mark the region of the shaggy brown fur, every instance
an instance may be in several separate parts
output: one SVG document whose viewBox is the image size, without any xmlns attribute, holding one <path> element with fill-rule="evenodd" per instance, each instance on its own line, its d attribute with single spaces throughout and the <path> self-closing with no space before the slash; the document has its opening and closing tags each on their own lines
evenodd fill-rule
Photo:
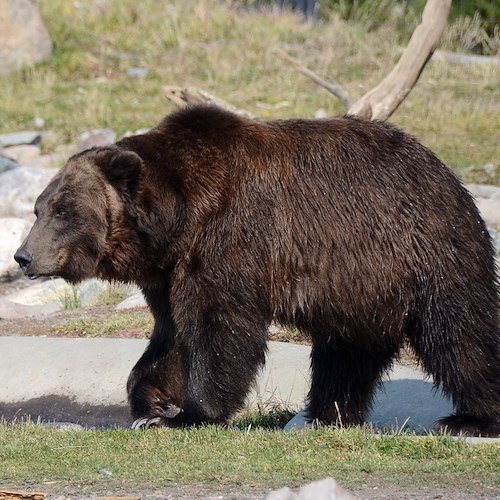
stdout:
<svg viewBox="0 0 500 500">
<path fill-rule="evenodd" d="M 247 120 L 213 107 L 196 107 L 172 114 L 147 134 L 124 139 L 113 146 L 92 149 L 73 157 L 36 202 L 37 222 L 16 257 L 28 276 L 59 275 L 73 282 L 95 276 L 110 280 L 138 282 L 156 319 L 149 347 L 131 373 L 128 384 L 130 405 L 137 426 L 193 424 L 203 422 L 224 423 L 241 405 L 265 357 L 268 326 L 273 319 L 309 332 L 312 337 L 312 381 L 308 401 L 309 417 L 325 422 L 362 423 L 369 409 L 374 389 L 407 338 L 424 368 L 453 400 L 456 413 L 441 421 L 449 430 L 495 435 L 500 433 L 500 363 L 498 293 L 491 240 L 470 196 L 450 170 L 411 137 L 390 125 L 348 117 L 318 121 L 296 120 L 263 123 Z"/>
</svg>

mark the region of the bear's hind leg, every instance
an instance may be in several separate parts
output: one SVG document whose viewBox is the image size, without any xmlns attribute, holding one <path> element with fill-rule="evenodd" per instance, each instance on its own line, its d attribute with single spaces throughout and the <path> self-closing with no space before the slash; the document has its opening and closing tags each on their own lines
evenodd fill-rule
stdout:
<svg viewBox="0 0 500 500">
<path fill-rule="evenodd" d="M 373 393 L 385 371 L 389 369 L 400 347 L 398 342 L 389 342 L 387 346 L 374 345 L 373 349 L 343 339 L 338 334 L 327 341 L 322 338 L 313 344 L 311 355 L 311 362 L 312 374 L 311 387 L 308 397 L 307 413 L 309 418 L 327 424 L 335 424 L 345 426 L 363 424 L 371 405 Z"/>
<path fill-rule="evenodd" d="M 407 334 L 410 342 L 415 351 L 424 370 L 433 376 L 435 384 L 441 386 L 445 394 L 452 397 L 455 413 L 438 421 L 438 426 L 445 431 L 455 434 L 463 433 L 469 435 L 496 436 L 500 435 L 500 337 L 497 313 L 497 297 L 494 288 L 489 289 L 481 284 L 468 283 L 468 290 L 460 289 L 456 286 L 448 284 L 435 289 L 427 295 L 429 299 L 420 304 L 416 313 L 412 315 Z M 474 293 L 482 296 L 473 298 Z"/>
</svg>

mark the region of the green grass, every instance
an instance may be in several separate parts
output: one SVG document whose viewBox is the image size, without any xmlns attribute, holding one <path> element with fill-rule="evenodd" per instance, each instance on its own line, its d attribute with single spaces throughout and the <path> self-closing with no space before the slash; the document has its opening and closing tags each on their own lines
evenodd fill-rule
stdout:
<svg viewBox="0 0 500 500">
<path fill-rule="evenodd" d="M 390 18 L 374 31 L 369 24 L 370 15 L 346 23 L 334 12 L 326 21 L 313 26 L 290 14 L 239 9 L 214 0 L 159 2 L 155 0 L 110 0 L 104 5 L 97 0 L 76 3 L 63 0 L 41 0 L 40 5 L 54 43 L 54 56 L 50 61 L 10 75 L 0 75 L 0 133 L 32 128 L 35 115 L 45 119 L 44 149 L 49 153 L 60 144 L 77 141 L 80 133 L 89 129 L 107 127 L 115 129 L 119 137 L 127 131 L 154 125 L 173 108 L 162 95 L 162 85 L 189 85 L 201 88 L 266 119 L 302 116 L 311 117 L 320 107 L 332 115 L 344 112 L 338 101 L 277 58 L 273 51 L 275 47 L 283 48 L 316 72 L 343 85 L 354 100 L 380 81 L 394 65 L 400 55 L 401 19 Z M 498 67 L 464 66 L 430 62 L 410 96 L 390 120 L 413 134 L 434 150 L 467 181 L 500 184 L 500 145 L 496 136 L 500 126 L 500 71 Z M 462 23 L 465 29 L 454 22 L 445 38 L 446 49 L 457 48 L 479 28 L 473 23 Z M 127 69 L 136 65 L 150 69 L 146 79 L 127 78 Z M 494 54 L 500 36 L 488 40 Z M 489 174 L 483 171 L 485 163 L 493 163 L 495 168 Z M 411 16 L 406 21 L 411 24 L 416 20 Z"/>
<path fill-rule="evenodd" d="M 405 484 L 423 481 L 430 484 L 448 479 L 469 477 L 497 487 L 500 483 L 500 444 L 471 445 L 445 437 L 418 437 L 410 435 L 390 435 L 381 438 L 370 431 L 362 429 L 338 429 L 326 428 L 312 431 L 288 433 L 260 430 L 245 431 L 209 426 L 189 430 L 157 429 L 141 432 L 118 430 L 96 431 L 60 431 L 29 424 L 11 426 L 0 425 L 0 481 L 6 483 L 54 481 L 106 481 L 98 470 L 103 469 L 110 470 L 114 481 L 153 481 L 157 484 L 168 481 L 234 484 L 258 482 L 271 485 L 283 483 L 294 485 L 330 475 L 347 485 L 355 484 L 370 475 L 385 475 L 389 482 Z"/>
<path fill-rule="evenodd" d="M 148 338 L 153 326 L 153 320 L 152 315 L 148 312 L 135 312 L 133 313 L 122 312 L 109 315 L 83 318 L 72 319 L 52 328 L 50 332 L 51 336 L 65 336 L 96 337 L 115 337 L 124 336 L 133 331 L 135 337 L 140 336 Z"/>
</svg>

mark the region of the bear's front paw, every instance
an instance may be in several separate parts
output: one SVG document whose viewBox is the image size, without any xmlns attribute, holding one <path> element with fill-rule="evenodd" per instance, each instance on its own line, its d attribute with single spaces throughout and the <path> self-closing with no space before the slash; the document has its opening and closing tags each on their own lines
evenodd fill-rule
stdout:
<svg viewBox="0 0 500 500">
<path fill-rule="evenodd" d="M 154 427 L 164 426 L 163 419 L 165 418 L 161 417 L 155 417 L 151 418 L 143 417 L 135 420 L 130 428 L 135 431 L 149 428 Z"/>
<path fill-rule="evenodd" d="M 161 427 L 163 426 L 168 427 L 172 426 L 171 424 L 171 420 L 181 413 L 182 409 L 177 406 L 173 404 L 168 404 L 162 411 L 162 415 L 158 415 L 146 417 L 140 417 L 135 420 L 132 425 L 133 430 L 147 429 L 153 427 Z"/>
</svg>

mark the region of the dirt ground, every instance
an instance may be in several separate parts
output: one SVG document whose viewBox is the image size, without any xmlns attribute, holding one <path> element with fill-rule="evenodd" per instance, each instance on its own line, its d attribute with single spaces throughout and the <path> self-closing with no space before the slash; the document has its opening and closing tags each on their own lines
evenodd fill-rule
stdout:
<svg viewBox="0 0 500 500">
<path fill-rule="evenodd" d="M 47 498 L 62 500 L 69 499 L 107 498 L 139 499 L 201 499 L 250 500 L 265 499 L 270 492 L 280 489 L 283 485 L 242 484 L 236 485 L 214 484 L 184 484 L 174 482 L 159 484 L 149 482 L 133 483 L 103 478 L 103 481 L 85 481 L 61 483 L 50 481 L 40 484 L 0 485 L 0 499 L 2 499 L 2 490 L 7 490 L 30 493 L 39 492 L 45 494 Z M 426 483 L 421 477 L 411 484 L 392 484 L 382 477 L 368 476 L 351 487 L 343 487 L 356 498 L 369 499 L 456 499 L 460 500 L 483 499 L 500 499 L 500 487 L 491 487 L 471 478 L 443 477 L 439 484 L 434 480 Z M 296 493 L 300 486 L 290 488 Z M 289 496 L 285 500 L 293 500 Z"/>
</svg>

